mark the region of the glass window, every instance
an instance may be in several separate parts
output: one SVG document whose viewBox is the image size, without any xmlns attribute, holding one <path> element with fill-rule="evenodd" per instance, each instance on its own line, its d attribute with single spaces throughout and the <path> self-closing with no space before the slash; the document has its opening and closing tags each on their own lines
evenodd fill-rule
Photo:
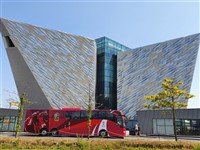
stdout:
<svg viewBox="0 0 200 150">
<path fill-rule="evenodd" d="M 80 112 L 72 112 L 72 118 L 80 118 Z"/>
<path fill-rule="evenodd" d="M 166 134 L 165 127 L 166 126 L 157 126 L 157 130 L 158 134 Z"/>
<path fill-rule="evenodd" d="M 99 112 L 95 111 L 93 111 L 92 114 L 92 119 L 98 119 L 99 115 Z"/>
<path fill-rule="evenodd" d="M 176 124 L 177 134 L 182 135 L 199 135 L 200 133 L 200 120 L 184 119 L 176 119 Z M 160 133 L 161 135 L 161 133 L 166 134 L 173 134 L 173 124 L 172 119 L 153 119 L 153 133 L 156 134 Z M 164 120 L 164 124 L 163 126 L 163 122 Z"/>
<path fill-rule="evenodd" d="M 0 117 L 0 123 L 3 122 L 3 117 Z"/>
<path fill-rule="evenodd" d="M 176 125 L 179 126 L 183 125 L 182 124 L 182 121 L 178 119 L 176 121 Z"/>
<path fill-rule="evenodd" d="M 173 120 L 171 119 L 165 119 L 165 125 L 167 126 L 170 125 L 168 126 L 173 126 Z"/>
<path fill-rule="evenodd" d="M 10 121 L 10 117 L 4 117 L 3 124 L 3 129 L 4 131 L 8 130 L 9 125 Z"/>
<path fill-rule="evenodd" d="M 112 77 L 109 77 L 105 76 L 105 80 L 104 81 L 108 82 L 112 82 L 113 84 L 114 80 Z"/>
<path fill-rule="evenodd" d="M 105 87 L 104 90 L 105 94 L 109 94 L 110 91 L 108 87 Z"/>
<path fill-rule="evenodd" d="M 2 131 L 3 126 L 1 122 L 0 123 L 0 131 Z"/>
<path fill-rule="evenodd" d="M 106 119 L 106 112 L 99 112 L 99 118 L 102 119 Z"/>
<path fill-rule="evenodd" d="M 190 120 L 184 120 L 185 126 L 190 126 Z"/>
<path fill-rule="evenodd" d="M 112 113 L 108 112 L 107 113 L 107 118 L 110 120 L 114 120 L 114 116 L 115 117 Z"/>
<path fill-rule="evenodd" d="M 105 51 L 104 47 L 99 48 L 98 46 L 97 50 L 97 54 L 100 54 L 105 52 Z"/>
<path fill-rule="evenodd" d="M 16 121 L 16 117 L 10 117 L 10 122 L 15 122 Z"/>
<path fill-rule="evenodd" d="M 116 121 L 119 127 L 123 127 L 123 124 L 122 117 L 117 116 L 116 119 Z"/>
<path fill-rule="evenodd" d="M 110 64 L 114 64 L 116 61 L 116 57 L 114 60 L 113 56 L 111 57 L 106 57 L 105 59 L 105 63 Z"/>
<path fill-rule="evenodd" d="M 107 70 L 105 70 L 105 76 L 109 77 L 113 77 L 113 71 Z"/>
<path fill-rule="evenodd" d="M 66 118 L 75 119 L 76 118 L 80 118 L 80 112 L 66 112 Z"/>
<path fill-rule="evenodd" d="M 157 119 L 153 119 L 153 134 L 158 134 L 157 129 Z"/>
<path fill-rule="evenodd" d="M 164 123 L 164 119 L 157 119 L 157 125 L 166 125 Z"/>
<path fill-rule="evenodd" d="M 88 118 L 88 112 L 86 111 L 82 111 L 81 114 L 81 118 Z"/>
<path fill-rule="evenodd" d="M 14 131 L 15 129 L 15 123 L 10 123 L 9 126 L 9 131 Z"/>
</svg>

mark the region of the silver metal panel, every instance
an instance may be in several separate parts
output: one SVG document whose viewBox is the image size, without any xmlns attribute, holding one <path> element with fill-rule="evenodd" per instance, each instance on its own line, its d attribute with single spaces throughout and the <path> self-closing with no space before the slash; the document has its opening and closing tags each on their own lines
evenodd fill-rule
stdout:
<svg viewBox="0 0 200 150">
<path fill-rule="evenodd" d="M 196 109 L 192 111 L 192 116 L 195 118 L 200 119 L 200 109 Z"/>
<path fill-rule="evenodd" d="M 33 108 L 51 108 L 49 102 L 45 96 L 36 80 L 28 67 L 19 51 L 16 47 L 12 47 L 6 49 L 11 67 L 15 80 L 17 88 L 19 95 L 20 95 L 25 92 L 26 96 L 26 99 L 30 101 L 31 102 L 30 104 L 26 104 L 26 107 Z"/>
<path fill-rule="evenodd" d="M 198 52 L 200 40 L 200 34 L 193 35 L 168 41 L 155 44 L 147 46 L 134 49 L 129 51 L 121 52 L 118 55 L 118 61 L 117 76 L 118 82 L 117 89 L 118 109 L 123 111 L 127 116 L 132 118 L 136 115 L 136 111 L 145 109 L 144 108 L 143 104 L 148 103 L 144 98 L 145 95 L 153 95 L 161 91 L 161 84 L 164 78 L 168 78 L 175 77 L 177 81 L 183 81 L 183 85 L 182 88 L 187 90 L 187 92 L 190 92 L 194 69 Z M 179 101 L 188 102 L 185 100 L 181 100 Z"/>
<path fill-rule="evenodd" d="M 12 109 L 0 108 L 0 116 L 3 117 L 13 117 L 14 116 L 18 117 L 18 110 L 16 109 Z"/>
<path fill-rule="evenodd" d="M 9 36 L 9 34 L 4 25 L 1 18 L 0 19 L 0 31 L 3 37 L 4 36 Z"/>
<path fill-rule="evenodd" d="M 15 52 L 14 51 L 18 51 L 18 59 L 14 57 L 9 61 L 15 60 L 16 64 L 11 63 L 18 91 L 21 92 L 22 85 L 17 81 L 19 80 L 25 84 L 28 85 L 26 91 L 33 94 L 28 94 L 32 102 L 34 103 L 40 99 L 46 100 L 45 104 L 40 103 L 40 107 L 49 107 L 47 103 L 49 103 L 51 108 L 73 107 L 77 107 L 86 108 L 87 106 L 89 94 L 90 93 L 94 107 L 95 84 L 96 76 L 96 48 L 95 41 L 91 39 L 79 36 L 77 36 L 65 33 L 59 31 L 51 30 L 27 24 L 21 23 L 16 22 L 4 19 L 0 19 L 5 27 L 4 31 L 9 33 L 9 37 L 16 48 L 17 49 L 13 49 L 13 53 L 10 51 L 9 57 L 13 56 Z M 25 69 L 20 66 L 22 58 L 28 69 L 23 70 Z M 41 97 L 41 93 L 43 93 L 45 97 Z M 28 79 L 25 77 L 31 77 Z M 39 107 L 36 104 L 35 107 Z M 29 76 L 25 75 L 29 74 Z"/>
</svg>

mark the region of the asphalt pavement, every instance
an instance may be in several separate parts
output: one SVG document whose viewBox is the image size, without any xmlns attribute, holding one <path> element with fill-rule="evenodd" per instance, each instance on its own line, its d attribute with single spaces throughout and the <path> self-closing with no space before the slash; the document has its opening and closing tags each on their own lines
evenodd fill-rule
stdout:
<svg viewBox="0 0 200 150">
<path fill-rule="evenodd" d="M 124 136 L 124 140 L 138 140 L 155 141 L 174 141 L 174 137 L 173 136 L 155 135 L 145 135 L 137 136 L 133 135 L 129 135 L 125 137 Z M 22 131 L 19 135 L 20 138 L 56 138 L 71 139 L 75 139 L 78 137 L 71 137 L 61 136 L 57 137 L 47 136 L 40 136 L 36 134 L 29 133 L 23 132 Z M 200 135 L 189 135 L 185 136 L 181 135 L 182 136 L 178 136 L 178 141 L 187 141 L 196 142 L 200 142 Z M 13 132 L 0 132 L 0 138 L 15 138 L 15 133 Z M 117 138 L 112 137 L 110 138 L 106 138 L 106 139 L 110 140 L 114 140 L 119 139 L 121 138 Z M 90 137 L 93 139 L 100 139 L 102 138 L 96 137 Z M 87 137 L 83 137 L 86 139 L 87 139 Z"/>
</svg>

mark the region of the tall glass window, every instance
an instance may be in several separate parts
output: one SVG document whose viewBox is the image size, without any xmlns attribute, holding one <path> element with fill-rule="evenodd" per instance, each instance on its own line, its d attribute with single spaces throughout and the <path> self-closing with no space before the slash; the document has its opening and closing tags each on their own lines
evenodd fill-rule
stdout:
<svg viewBox="0 0 200 150">
<path fill-rule="evenodd" d="M 117 109 L 117 53 L 121 51 L 125 51 L 131 49 L 121 44 L 106 37 L 103 37 L 101 38 L 96 39 L 97 51 L 97 68 L 96 97 L 96 109 Z"/>
</svg>

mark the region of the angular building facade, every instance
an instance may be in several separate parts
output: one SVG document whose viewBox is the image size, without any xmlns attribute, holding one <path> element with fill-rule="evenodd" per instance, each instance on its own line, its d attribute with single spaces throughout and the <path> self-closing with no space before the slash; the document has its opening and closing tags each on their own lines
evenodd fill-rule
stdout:
<svg viewBox="0 0 200 150">
<path fill-rule="evenodd" d="M 102 37 L 97 39 L 96 38 L 97 52 L 97 73 L 96 92 L 96 108 L 99 109 L 117 109 L 117 54 L 120 52 L 131 49 L 117 42 L 106 37 Z"/>
<path fill-rule="evenodd" d="M 12 21 L 4 19 L 0 19 L 1 31 L 7 53 L 9 59 L 16 84 L 19 95 L 21 95 L 24 91 L 26 94 L 26 98 L 32 103 L 27 107 L 34 108 L 51 108 L 76 107 L 87 108 L 89 93 L 92 98 L 94 106 L 95 93 L 96 71 L 96 45 L 94 40 L 87 38 L 64 33 L 59 31 L 51 30 L 27 24 Z"/>
<path fill-rule="evenodd" d="M 118 63 L 117 76 L 118 81 L 117 90 L 117 97 L 118 109 L 123 111 L 128 117 L 132 119 L 136 117 L 136 112 L 143 109 L 145 107 L 143 105 L 148 102 L 144 98 L 145 95 L 153 95 L 161 91 L 161 84 L 164 78 L 168 78 L 175 77 L 177 81 L 183 81 L 183 85 L 182 88 L 187 90 L 187 92 L 190 92 L 197 55 L 199 50 L 200 38 L 200 34 L 193 35 L 168 41 L 150 45 L 119 53 L 117 59 Z M 180 101 L 187 102 L 186 100 L 182 100 Z"/>
</svg>

